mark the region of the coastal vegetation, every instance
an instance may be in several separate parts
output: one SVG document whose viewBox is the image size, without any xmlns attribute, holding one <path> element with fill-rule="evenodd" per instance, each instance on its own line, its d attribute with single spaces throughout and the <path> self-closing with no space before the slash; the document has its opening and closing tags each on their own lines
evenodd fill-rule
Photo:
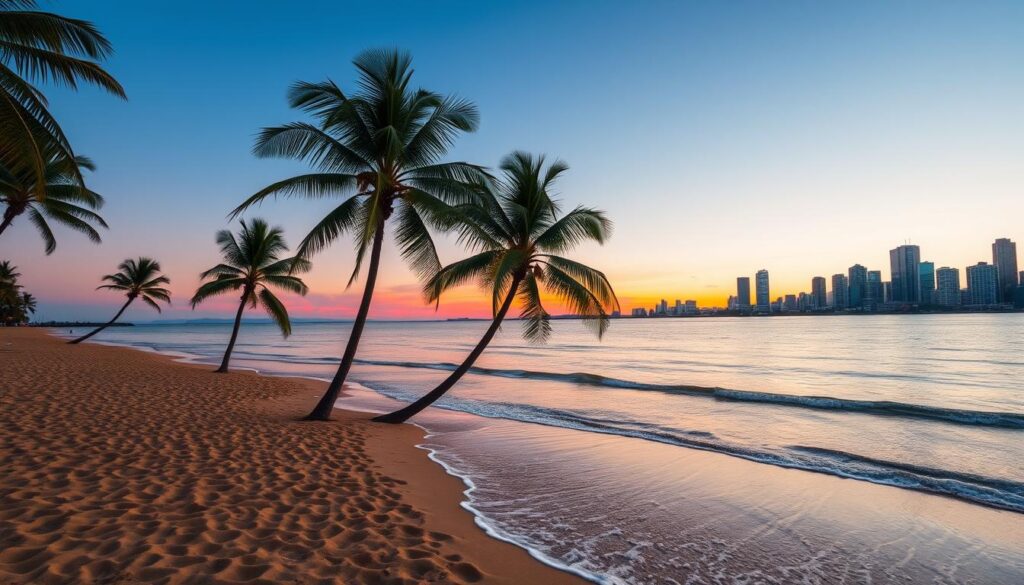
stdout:
<svg viewBox="0 0 1024 585">
<path fill-rule="evenodd" d="M 231 292 L 241 291 L 240 302 L 234 320 L 231 335 L 220 366 L 216 371 L 220 373 L 228 372 L 229 362 L 239 331 L 244 310 L 248 306 L 254 309 L 262 306 L 281 331 L 284 337 L 291 335 L 291 324 L 286 307 L 268 287 L 275 287 L 288 292 L 304 295 L 308 292 L 308 288 L 303 281 L 293 274 L 307 272 L 312 265 L 306 260 L 294 257 L 284 258 L 279 257 L 287 248 L 281 228 L 271 228 L 263 219 L 255 219 L 248 223 L 243 220 L 237 239 L 229 229 L 217 232 L 216 240 L 220 247 L 223 262 L 200 274 L 202 280 L 209 280 L 200 286 L 190 301 L 193 309 L 207 298 Z"/>
<path fill-rule="evenodd" d="M 33 295 L 25 291 L 18 281 L 21 275 L 10 261 L 0 261 L 0 325 L 9 326 L 26 324 L 35 312 L 37 305 L 37 301 Z"/>
<path fill-rule="evenodd" d="M 95 166 L 87 157 L 76 156 L 73 165 L 68 165 L 55 151 L 47 157 L 43 178 L 44 197 L 38 197 L 35 178 L 31 172 L 15 172 L 0 166 L 0 201 L 5 207 L 0 225 L 1 235 L 19 215 L 25 214 L 44 241 L 46 254 L 50 254 L 56 249 L 57 241 L 47 219 L 82 233 L 95 243 L 101 243 L 101 237 L 95 226 L 107 228 L 106 222 L 96 212 L 104 203 L 103 197 L 78 182 L 81 170 L 94 170 Z"/>
<path fill-rule="evenodd" d="M 476 199 L 478 185 L 488 176 L 482 167 L 464 162 L 445 162 L 441 160 L 460 133 L 475 131 L 478 125 L 478 109 L 468 101 L 412 86 L 412 60 L 408 53 L 396 50 L 369 50 L 354 59 L 359 79 L 356 92 L 345 92 L 332 81 L 294 84 L 288 95 L 291 106 L 312 115 L 316 123 L 298 122 L 263 129 L 253 150 L 258 157 L 282 157 L 306 161 L 315 171 L 276 182 L 253 194 L 232 212 L 233 217 L 271 196 L 314 198 L 338 197 L 342 201 L 309 232 L 297 249 L 296 257 L 305 258 L 326 248 L 341 236 L 352 235 L 356 247 L 355 265 L 347 286 L 356 281 L 368 250 L 370 255 L 362 297 L 339 367 L 323 397 L 306 419 L 328 421 L 335 402 L 350 371 L 369 312 L 377 278 L 386 225 L 390 219 L 401 255 L 420 278 L 430 278 L 441 266 L 428 225 L 445 230 L 451 227 L 451 205 L 468 204 Z"/>
<path fill-rule="evenodd" d="M 143 257 L 136 259 L 127 259 L 119 265 L 119 271 L 113 274 L 106 275 L 101 279 L 108 284 L 101 285 L 96 289 L 106 289 L 124 292 L 127 300 L 109 322 L 80 337 L 68 342 L 75 345 L 90 338 L 113 324 L 136 299 L 140 299 L 159 313 L 161 309 L 157 301 L 164 302 L 170 304 L 170 291 L 162 286 L 170 283 L 169 278 L 161 274 L 161 268 L 158 262 L 152 259 Z"/>
<path fill-rule="evenodd" d="M 475 202 L 457 208 L 463 221 L 456 228 L 468 248 L 481 251 L 469 257 L 444 267 L 428 280 L 423 292 L 429 302 L 439 302 L 445 291 L 472 282 L 480 284 L 491 296 L 493 319 L 482 338 L 464 360 L 441 384 L 419 399 L 399 410 L 374 418 L 377 422 L 398 423 L 404 422 L 438 400 L 466 374 L 496 334 L 515 300 L 519 298 L 524 338 L 532 342 L 545 342 L 551 333 L 550 316 L 543 305 L 542 291 L 561 301 L 601 338 L 609 324 L 608 314 L 619 307 L 613 288 L 603 273 L 561 255 L 588 240 L 603 244 L 610 235 L 611 223 L 601 211 L 580 206 L 559 217 L 559 201 L 551 194 L 555 182 L 569 167 L 559 160 L 545 166 L 544 157 L 515 151 L 501 162 L 502 177 L 486 185 Z"/>
<path fill-rule="evenodd" d="M 47 178 L 54 164 L 61 167 L 59 174 L 73 179 L 72 184 L 84 187 L 77 157 L 61 126 L 51 113 L 46 97 L 36 84 L 52 82 L 75 90 L 81 82 L 96 86 L 118 97 L 125 98 L 124 88 L 98 64 L 113 52 L 110 43 L 92 23 L 39 10 L 36 0 L 0 0 L 0 127 L 0 167 L 4 175 L 18 177 L 19 184 L 31 186 L 30 191 L 37 202 L 42 204 L 48 199 Z"/>
</svg>

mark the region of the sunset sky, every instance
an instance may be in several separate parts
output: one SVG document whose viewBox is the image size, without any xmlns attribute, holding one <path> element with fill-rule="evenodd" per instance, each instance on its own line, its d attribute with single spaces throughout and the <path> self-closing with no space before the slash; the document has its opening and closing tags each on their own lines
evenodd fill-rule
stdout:
<svg viewBox="0 0 1024 585">
<path fill-rule="evenodd" d="M 449 157 L 494 166 L 507 151 L 522 149 L 564 159 L 572 168 L 558 189 L 568 206 L 584 203 L 605 209 L 616 225 L 607 245 L 581 248 L 575 257 L 607 273 L 627 310 L 663 299 L 697 299 L 701 305 L 724 305 L 738 277 L 769 269 L 773 297 L 809 289 L 812 275 L 830 276 L 858 262 L 889 276 L 888 249 L 908 240 L 921 246 L 923 259 L 960 268 L 990 258 L 996 236 L 1024 242 L 1024 8 L 1022 2 L 517 2 L 390 2 L 386 4 L 337 2 L 161 2 L 63 0 L 46 8 L 94 22 L 114 44 L 116 54 L 105 65 L 127 89 L 127 103 L 90 88 L 75 93 L 46 86 L 54 111 L 78 151 L 97 161 L 89 185 L 108 199 L 102 213 L 111 226 L 100 246 L 63 229 L 51 257 L 23 217 L 0 240 L 0 256 L 19 266 L 26 289 L 41 298 L 37 319 L 104 319 L 122 302 L 116 294 L 94 290 L 100 277 L 128 256 L 148 255 L 159 259 L 172 280 L 175 304 L 162 318 L 229 317 L 237 299 L 227 296 L 192 311 L 187 306 L 201 272 L 219 261 L 214 232 L 227 226 L 226 213 L 261 186 L 306 170 L 300 162 L 256 159 L 249 151 L 260 127 L 304 119 L 286 106 L 285 91 L 293 81 L 332 79 L 349 88 L 355 75 L 350 60 L 364 48 L 397 46 L 412 51 L 419 86 L 472 99 L 481 110 L 481 129 L 460 139 Z M 422 304 L 415 279 L 388 245 L 371 318 L 423 318 L 486 315 L 490 302 L 470 287 L 443 301 L 440 313 Z M 316 258 L 307 299 L 288 298 L 293 317 L 352 317 L 362 284 L 344 289 L 354 261 L 348 240 Z M 281 200 L 249 212 L 281 226 L 293 244 L 335 203 Z M 127 320 L 154 320 L 156 313 L 141 305 L 128 311 Z M 459 259 L 462 252 L 449 241 L 440 249 L 444 263 Z"/>
</svg>

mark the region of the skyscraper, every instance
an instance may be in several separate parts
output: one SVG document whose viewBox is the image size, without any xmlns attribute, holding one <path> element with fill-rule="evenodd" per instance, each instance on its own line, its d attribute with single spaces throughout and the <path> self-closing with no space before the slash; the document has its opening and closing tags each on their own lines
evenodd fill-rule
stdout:
<svg viewBox="0 0 1024 585">
<path fill-rule="evenodd" d="M 920 299 L 921 304 L 928 305 L 934 302 L 933 296 L 936 287 L 934 262 L 922 261 L 919 265 Z"/>
<path fill-rule="evenodd" d="M 812 278 L 811 288 L 812 308 L 820 310 L 827 307 L 826 279 L 823 277 L 817 276 Z"/>
<path fill-rule="evenodd" d="M 737 302 L 739 310 L 747 310 L 750 306 L 750 281 L 749 277 L 737 277 Z"/>
<path fill-rule="evenodd" d="M 920 262 L 920 248 L 916 245 L 902 245 L 890 251 L 891 275 L 892 301 L 900 303 L 919 303 L 921 299 L 920 292 L 919 266 Z"/>
<path fill-rule="evenodd" d="M 935 293 L 935 304 L 946 307 L 954 307 L 960 305 L 961 297 L 961 290 L 959 269 L 947 267 L 942 267 L 937 270 L 937 285 Z"/>
<path fill-rule="evenodd" d="M 876 270 L 874 271 L 869 271 L 867 275 L 867 285 L 868 297 L 866 305 L 874 311 L 877 305 L 885 302 L 885 298 L 881 271 Z"/>
<path fill-rule="evenodd" d="M 757 311 L 763 313 L 770 313 L 770 308 L 769 279 L 769 274 L 767 270 L 763 269 L 757 272 L 755 276 Z"/>
<path fill-rule="evenodd" d="M 971 304 L 976 305 L 987 305 L 999 303 L 998 282 L 998 272 L 997 267 L 981 261 L 977 265 L 967 267 L 967 284 L 970 292 Z"/>
<path fill-rule="evenodd" d="M 851 308 L 859 308 L 864 306 L 865 302 L 869 295 L 868 288 L 867 268 L 859 264 L 856 264 L 848 269 L 848 283 L 849 287 L 848 300 L 848 306 Z"/>
<path fill-rule="evenodd" d="M 1016 250 L 1016 244 L 1008 238 L 999 238 L 992 244 L 993 259 L 992 264 L 996 267 L 998 272 L 999 302 L 1013 302 L 1019 278 Z"/>
<path fill-rule="evenodd" d="M 849 282 L 847 276 L 842 274 L 835 274 L 832 278 L 833 305 L 836 310 L 846 310 L 849 306 Z"/>
</svg>

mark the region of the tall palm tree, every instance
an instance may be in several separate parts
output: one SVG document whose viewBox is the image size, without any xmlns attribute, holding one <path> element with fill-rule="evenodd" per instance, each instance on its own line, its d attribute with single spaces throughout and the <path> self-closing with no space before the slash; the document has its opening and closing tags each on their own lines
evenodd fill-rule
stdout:
<svg viewBox="0 0 1024 585">
<path fill-rule="evenodd" d="M 161 313 L 161 309 L 156 301 L 161 301 L 170 304 L 170 291 L 162 286 L 170 282 L 169 278 L 161 274 L 161 268 L 158 262 L 152 259 L 144 257 L 136 259 L 127 259 L 119 265 L 117 273 L 105 275 L 102 280 L 108 283 L 96 288 L 123 291 L 127 298 L 125 303 L 110 321 L 87 334 L 68 342 L 74 345 L 90 338 L 113 324 L 137 297 Z"/>
<path fill-rule="evenodd" d="M 110 43 L 92 23 L 37 10 L 38 4 L 35 0 L 0 0 L 0 166 L 15 174 L 26 173 L 34 179 L 37 197 L 41 202 L 46 196 L 43 188 L 49 151 L 55 149 L 63 161 L 73 161 L 75 157 L 71 145 L 49 110 L 47 100 L 32 83 L 52 81 L 73 89 L 81 82 L 95 85 L 121 98 L 125 98 L 124 90 L 116 80 L 97 63 L 112 52 Z M 70 165 L 71 172 L 82 182 L 75 165 Z"/>
<path fill-rule="evenodd" d="M 291 323 L 285 306 L 268 287 L 272 286 L 290 292 L 304 295 L 309 291 L 304 282 L 292 274 L 309 271 L 311 265 L 307 260 L 296 258 L 279 258 L 287 248 L 280 228 L 270 228 L 263 219 L 255 219 L 249 225 L 243 220 L 238 239 L 228 230 L 218 232 L 216 240 L 220 247 L 224 262 L 202 273 L 201 279 L 213 278 L 200 286 L 191 300 L 192 309 L 207 298 L 232 291 L 242 291 L 230 339 L 220 366 L 216 371 L 222 373 L 228 372 L 229 361 L 239 332 L 242 316 L 246 305 L 256 308 L 261 304 L 286 338 L 291 332 Z"/>
<path fill-rule="evenodd" d="M 424 292 L 429 302 L 438 302 L 444 291 L 476 280 L 491 293 L 493 320 L 479 342 L 462 363 L 438 386 L 420 399 L 397 411 L 376 417 L 375 422 L 403 423 L 443 396 L 472 366 L 493 338 L 517 297 L 520 303 L 524 337 L 531 342 L 545 342 L 550 334 L 549 315 L 542 304 L 541 289 L 559 299 L 601 338 L 609 325 L 608 310 L 618 309 L 618 302 L 612 287 L 603 273 L 561 255 L 588 239 L 604 244 L 611 231 L 611 223 L 601 211 L 580 206 L 559 217 L 559 206 L 551 191 L 555 181 L 569 168 L 559 160 L 545 167 L 543 156 L 534 157 L 524 152 L 514 152 L 502 161 L 503 177 L 474 204 L 460 206 L 459 211 L 465 220 L 460 229 L 460 238 L 479 253 L 445 267 L 425 284 Z"/>
<path fill-rule="evenodd" d="M 0 201 L 5 207 L 0 225 L 0 235 L 20 215 L 27 213 L 29 219 L 44 240 L 46 253 L 51 254 L 56 248 L 56 240 L 46 218 L 87 235 L 93 242 L 99 243 L 102 239 L 94 224 L 107 229 L 107 223 L 95 211 L 104 205 L 103 197 L 80 184 L 77 176 L 78 170 L 72 172 L 58 154 L 53 153 L 46 164 L 44 176 L 45 199 L 37 196 L 34 174 L 26 172 L 14 173 L 0 166 Z M 84 156 L 75 157 L 75 169 L 95 170 L 93 162 Z"/>
<path fill-rule="evenodd" d="M 9 260 L 0 261 L 0 286 L 14 286 L 21 275 L 21 273 L 17 272 L 17 267 L 12 264 Z"/>
<path fill-rule="evenodd" d="M 231 213 L 233 217 L 269 196 L 306 197 L 314 200 L 336 195 L 342 201 L 310 231 L 296 252 L 301 259 L 321 250 L 346 233 L 353 234 L 357 251 L 355 268 L 348 282 L 349 287 L 356 279 L 368 248 L 370 256 L 364 291 L 339 367 L 324 396 L 306 419 L 328 421 L 334 403 L 351 368 L 371 304 L 387 220 L 395 216 L 395 238 L 404 258 L 421 277 L 434 273 L 440 265 L 427 224 L 445 229 L 448 205 L 466 203 L 476 196 L 472 184 L 486 175 L 480 167 L 463 162 L 439 162 L 459 134 L 477 129 L 478 115 L 475 106 L 468 101 L 411 87 L 411 55 L 397 50 L 374 50 L 361 53 L 353 62 L 359 73 L 358 89 L 349 95 L 331 81 L 295 84 L 288 93 L 291 105 L 312 115 L 317 123 L 298 122 L 262 130 L 254 150 L 256 156 L 297 158 L 308 162 L 316 171 L 274 183 L 250 197 Z"/>
</svg>

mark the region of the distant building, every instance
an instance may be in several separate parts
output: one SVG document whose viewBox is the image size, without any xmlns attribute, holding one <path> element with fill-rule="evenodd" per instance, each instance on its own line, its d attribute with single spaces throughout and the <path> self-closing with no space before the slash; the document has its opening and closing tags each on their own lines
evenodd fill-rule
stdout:
<svg viewBox="0 0 1024 585">
<path fill-rule="evenodd" d="M 659 315 L 668 315 L 668 304 L 665 299 L 661 299 L 660 303 L 657 306 L 656 313 Z"/>
<path fill-rule="evenodd" d="M 699 313 L 697 304 L 697 300 L 686 300 L 683 308 L 684 314 L 689 315 L 695 315 Z"/>
<path fill-rule="evenodd" d="M 649 312 L 644 308 L 634 308 L 631 312 L 631 317 L 647 317 Z"/>
<path fill-rule="evenodd" d="M 934 303 L 934 293 L 936 288 L 935 269 L 933 262 L 926 261 L 922 261 L 919 265 L 920 299 L 921 304 L 928 305 Z"/>
<path fill-rule="evenodd" d="M 797 301 L 798 310 L 801 312 L 805 312 L 813 310 L 813 296 L 805 292 L 801 292 L 798 296 Z"/>
<path fill-rule="evenodd" d="M 743 310 L 749 309 L 751 300 L 750 291 L 750 277 L 737 277 L 737 301 L 738 309 Z"/>
<path fill-rule="evenodd" d="M 883 303 L 892 303 L 893 301 L 892 283 L 890 281 L 886 281 L 882 283 L 883 291 Z"/>
<path fill-rule="evenodd" d="M 757 272 L 755 276 L 757 310 L 762 313 L 766 313 L 770 312 L 770 297 L 769 274 L 767 270 L 763 269 Z"/>
<path fill-rule="evenodd" d="M 919 269 L 920 259 L 920 248 L 916 245 L 902 245 L 890 251 L 892 301 L 898 303 L 908 303 L 915 304 L 921 302 Z"/>
<path fill-rule="evenodd" d="M 811 287 L 812 309 L 821 310 L 825 309 L 828 305 L 827 301 L 826 280 L 824 277 L 817 276 L 812 278 Z"/>
<path fill-rule="evenodd" d="M 938 269 L 936 273 L 937 280 L 934 303 L 940 306 L 947 307 L 955 307 L 961 305 L 961 293 L 960 274 L 957 268 L 943 267 Z"/>
<path fill-rule="evenodd" d="M 785 310 L 790 311 L 798 311 L 797 296 L 793 294 L 786 294 L 784 300 L 784 306 Z"/>
<path fill-rule="evenodd" d="M 868 286 L 868 272 L 866 268 L 858 263 L 848 269 L 848 306 L 852 308 L 862 308 L 865 304 L 865 300 L 869 297 Z"/>
<path fill-rule="evenodd" d="M 867 298 L 865 304 L 872 310 L 878 305 L 886 302 L 881 272 L 882 271 L 876 270 L 867 272 Z"/>
<path fill-rule="evenodd" d="M 998 284 L 998 271 L 996 267 L 983 261 L 975 265 L 967 267 L 967 282 L 970 293 L 971 305 L 990 305 L 999 303 Z"/>
<path fill-rule="evenodd" d="M 1024 284 L 1020 284 L 1017 288 L 1015 292 L 1015 296 L 1014 307 L 1018 309 L 1024 309 Z"/>
<path fill-rule="evenodd" d="M 1016 249 L 1016 244 L 1008 238 L 1000 238 L 995 240 L 992 246 L 993 259 L 992 264 L 997 268 L 998 276 L 999 302 L 1013 302 L 1018 284 L 1022 284 L 1019 279 Z"/>
<path fill-rule="evenodd" d="M 676 298 L 674 306 L 673 314 L 677 316 L 684 314 L 684 308 L 682 302 Z"/>
<path fill-rule="evenodd" d="M 847 276 L 842 274 L 836 274 L 832 276 L 832 285 L 833 305 L 836 310 L 846 310 L 849 306 L 849 282 Z"/>
</svg>

